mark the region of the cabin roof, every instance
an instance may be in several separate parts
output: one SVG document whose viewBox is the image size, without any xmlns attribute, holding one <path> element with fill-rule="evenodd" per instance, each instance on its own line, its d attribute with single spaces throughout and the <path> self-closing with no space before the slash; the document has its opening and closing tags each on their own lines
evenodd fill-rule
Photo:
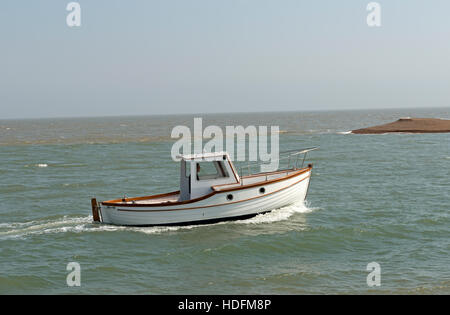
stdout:
<svg viewBox="0 0 450 315">
<path fill-rule="evenodd" d="M 223 151 L 219 152 L 214 152 L 202 153 L 183 155 L 181 155 L 178 157 L 184 160 L 196 160 L 211 159 L 218 158 L 222 159 L 224 157 L 222 156 L 227 156 L 228 159 L 228 153 Z"/>
</svg>

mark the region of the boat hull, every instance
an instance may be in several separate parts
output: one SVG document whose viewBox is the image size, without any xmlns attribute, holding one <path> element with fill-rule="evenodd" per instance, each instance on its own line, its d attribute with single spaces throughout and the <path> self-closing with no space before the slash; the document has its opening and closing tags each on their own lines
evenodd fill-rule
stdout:
<svg viewBox="0 0 450 315">
<path fill-rule="evenodd" d="M 159 206 L 131 205 L 100 205 L 99 210 L 102 223 L 127 226 L 147 226 L 201 224 L 211 223 L 228 220 L 244 219 L 301 201 L 305 199 L 308 191 L 311 172 L 311 169 L 295 176 L 274 182 L 256 186 L 228 191 L 219 191 L 204 199 L 192 203 L 184 204 Z"/>
</svg>

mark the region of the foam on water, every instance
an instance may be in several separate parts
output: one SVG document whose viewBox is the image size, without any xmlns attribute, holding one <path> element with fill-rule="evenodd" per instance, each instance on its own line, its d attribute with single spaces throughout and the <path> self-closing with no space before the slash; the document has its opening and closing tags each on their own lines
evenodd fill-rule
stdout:
<svg viewBox="0 0 450 315">
<path fill-rule="evenodd" d="M 83 231 L 83 226 L 87 223 L 92 222 L 92 216 L 82 217 L 69 217 L 65 216 L 59 219 L 47 220 L 40 220 L 25 222 L 2 223 L 0 226 L 0 239 L 20 238 L 32 235 L 36 235 L 61 232 L 76 231 Z"/>
<path fill-rule="evenodd" d="M 66 216 L 60 219 L 23 222 L 5 223 L 0 223 L 0 239 L 7 239 L 24 238 L 35 235 L 52 234 L 73 232 L 71 233 L 102 232 L 127 231 L 138 232 L 146 234 L 154 234 L 175 231 L 182 229 L 184 230 L 199 227 L 201 225 L 180 226 L 168 226 L 146 227 L 133 227 L 119 226 L 104 224 L 99 224 L 93 223 L 92 216 L 76 217 L 68 217 Z"/>
<path fill-rule="evenodd" d="M 350 134 L 353 132 L 351 131 L 345 131 L 343 132 L 337 132 L 337 134 L 345 135 Z"/>
<path fill-rule="evenodd" d="M 290 218 L 293 215 L 297 213 L 309 213 L 317 209 L 314 208 L 309 208 L 307 203 L 301 201 L 285 207 L 280 208 L 264 214 L 261 214 L 249 219 L 238 221 L 236 223 L 247 224 L 254 224 L 269 223 L 286 220 Z"/>
<path fill-rule="evenodd" d="M 92 223 L 92 215 L 79 217 L 70 217 L 66 216 L 57 219 L 37 220 L 26 222 L 0 223 L 0 239 L 8 239 L 23 238 L 35 235 L 51 234 L 72 232 L 73 233 L 98 232 L 128 231 L 149 234 L 155 234 L 167 232 L 172 232 L 180 230 L 188 230 L 208 226 L 212 226 L 215 224 L 199 225 L 177 226 L 136 227 L 131 227 Z M 304 202 L 300 202 L 274 210 L 268 213 L 258 215 L 249 219 L 230 222 L 221 222 L 216 224 L 263 224 L 286 220 L 296 213 L 308 213 L 314 211 L 314 208 L 309 208 Z"/>
</svg>

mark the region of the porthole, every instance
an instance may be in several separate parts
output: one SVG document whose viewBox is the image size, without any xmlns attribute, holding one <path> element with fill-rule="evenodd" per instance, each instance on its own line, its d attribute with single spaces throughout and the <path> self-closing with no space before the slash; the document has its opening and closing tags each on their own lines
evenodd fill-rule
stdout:
<svg viewBox="0 0 450 315">
<path fill-rule="evenodd" d="M 233 195 L 232 194 L 228 194 L 226 198 L 227 198 L 228 202 L 229 201 L 233 200 Z"/>
<path fill-rule="evenodd" d="M 265 188 L 263 187 L 262 187 L 259 189 L 259 193 L 262 194 L 266 193 L 265 192 Z"/>
</svg>

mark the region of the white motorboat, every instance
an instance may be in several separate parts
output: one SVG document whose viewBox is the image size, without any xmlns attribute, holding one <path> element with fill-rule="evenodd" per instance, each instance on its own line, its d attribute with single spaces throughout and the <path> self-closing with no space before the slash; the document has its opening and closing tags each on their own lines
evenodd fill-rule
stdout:
<svg viewBox="0 0 450 315">
<path fill-rule="evenodd" d="M 269 172 L 250 173 L 244 176 L 238 173 L 227 152 L 207 153 L 181 156 L 180 190 L 163 194 L 131 198 L 126 198 L 97 202 L 95 198 L 91 200 L 94 221 L 108 224 L 132 226 L 183 225 L 212 223 L 227 220 L 244 219 L 304 200 L 308 191 L 312 169 L 312 163 L 304 167 L 306 153 L 318 148 L 289 151 L 287 168 Z M 297 167 L 301 153 L 303 157 L 302 165 Z"/>
</svg>

